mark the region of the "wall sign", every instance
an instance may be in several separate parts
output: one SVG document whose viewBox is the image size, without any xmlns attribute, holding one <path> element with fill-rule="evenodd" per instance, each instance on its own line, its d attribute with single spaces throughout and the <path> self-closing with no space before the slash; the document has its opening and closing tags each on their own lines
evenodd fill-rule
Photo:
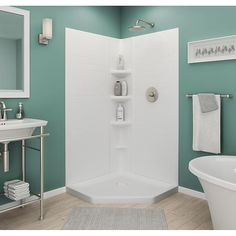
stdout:
<svg viewBox="0 0 236 236">
<path fill-rule="evenodd" d="M 188 63 L 193 63 L 208 62 L 212 61 L 231 60 L 236 59 L 236 35 L 231 35 L 233 36 L 230 36 L 215 38 L 197 41 L 188 42 Z"/>
</svg>

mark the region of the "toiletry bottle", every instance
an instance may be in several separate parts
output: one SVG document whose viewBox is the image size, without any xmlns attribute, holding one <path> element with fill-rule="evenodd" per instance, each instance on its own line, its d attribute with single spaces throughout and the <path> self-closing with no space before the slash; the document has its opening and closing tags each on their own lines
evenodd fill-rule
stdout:
<svg viewBox="0 0 236 236">
<path fill-rule="evenodd" d="M 121 96 L 122 92 L 122 86 L 120 81 L 116 81 L 116 82 L 114 86 L 114 95 L 117 96 Z"/>
<path fill-rule="evenodd" d="M 18 110 L 16 114 L 16 119 L 23 119 L 24 117 L 24 112 L 23 105 L 24 104 L 20 103 L 18 105 Z"/>
<path fill-rule="evenodd" d="M 128 94 L 128 85 L 126 81 L 122 81 L 121 84 L 122 95 L 121 93 L 122 96 L 127 96 Z"/>
<path fill-rule="evenodd" d="M 124 56 L 123 55 L 119 55 L 118 58 L 117 69 L 120 70 L 124 70 L 124 65 L 125 67 L 124 63 L 125 64 L 124 60 Z"/>
<path fill-rule="evenodd" d="M 124 121 L 125 119 L 124 115 L 125 109 L 124 111 L 124 106 L 120 104 L 117 105 L 116 114 L 116 121 Z"/>
</svg>

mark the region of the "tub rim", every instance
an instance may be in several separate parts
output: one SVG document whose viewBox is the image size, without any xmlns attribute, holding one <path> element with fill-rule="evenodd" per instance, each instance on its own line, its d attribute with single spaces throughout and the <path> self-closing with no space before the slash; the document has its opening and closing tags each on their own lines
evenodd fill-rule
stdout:
<svg viewBox="0 0 236 236">
<path fill-rule="evenodd" d="M 192 165 L 194 165 L 194 162 L 199 161 L 199 159 L 224 159 L 222 158 L 232 159 L 236 161 L 236 156 L 230 155 L 214 155 L 210 156 L 203 156 L 192 159 L 189 163 L 188 167 L 189 171 L 200 179 L 207 181 L 210 183 L 211 183 L 224 188 L 230 190 L 236 191 L 236 184 L 213 176 L 202 171 L 201 171 Z"/>
</svg>

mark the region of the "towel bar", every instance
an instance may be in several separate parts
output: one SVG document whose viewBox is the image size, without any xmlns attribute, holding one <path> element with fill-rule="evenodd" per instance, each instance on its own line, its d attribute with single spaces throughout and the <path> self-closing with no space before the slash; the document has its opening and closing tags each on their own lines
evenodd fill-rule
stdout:
<svg viewBox="0 0 236 236">
<path fill-rule="evenodd" d="M 220 97 L 223 98 L 229 98 L 229 99 L 233 98 L 233 95 L 231 94 L 220 94 Z M 186 94 L 187 99 L 188 98 L 193 98 L 191 97 L 195 94 Z"/>
</svg>

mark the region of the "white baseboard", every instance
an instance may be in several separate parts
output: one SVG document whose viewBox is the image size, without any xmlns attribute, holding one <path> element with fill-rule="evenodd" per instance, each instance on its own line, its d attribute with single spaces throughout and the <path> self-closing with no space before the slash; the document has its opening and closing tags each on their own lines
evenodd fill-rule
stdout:
<svg viewBox="0 0 236 236">
<path fill-rule="evenodd" d="M 185 187 L 179 186 L 178 188 L 178 192 L 180 192 L 190 196 L 200 198 L 206 200 L 205 194 L 201 192 L 186 188 Z M 55 189 L 44 193 L 44 198 L 46 199 L 66 192 L 66 187 L 60 187 L 62 188 Z"/>
<path fill-rule="evenodd" d="M 44 197 L 45 199 L 56 196 L 57 195 L 61 194 L 66 192 L 66 187 L 60 187 L 62 188 L 58 188 L 44 193 Z"/>
<path fill-rule="evenodd" d="M 190 189 L 183 187 L 179 186 L 178 188 L 178 192 L 180 192 L 190 196 L 200 198 L 206 200 L 205 194 L 201 192 Z"/>
</svg>

